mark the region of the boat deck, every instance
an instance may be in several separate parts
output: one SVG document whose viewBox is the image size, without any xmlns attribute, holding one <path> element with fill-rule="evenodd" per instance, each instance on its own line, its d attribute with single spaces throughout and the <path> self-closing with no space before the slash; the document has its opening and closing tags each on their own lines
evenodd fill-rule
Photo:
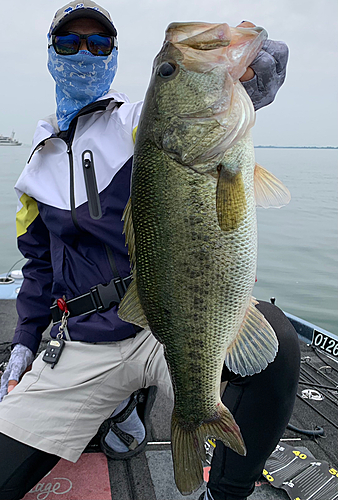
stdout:
<svg viewBox="0 0 338 500">
<path fill-rule="evenodd" d="M 185 498 L 197 500 L 204 489 L 205 485 L 198 491 L 191 495 L 183 497 L 176 488 L 173 477 L 170 446 L 170 423 L 172 404 L 164 395 L 158 392 L 151 414 L 152 432 L 151 439 L 144 452 L 129 460 L 117 461 L 108 459 L 102 454 L 94 440 L 82 456 L 78 463 L 74 465 L 64 461 L 59 461 L 56 479 L 60 482 L 60 475 L 67 477 L 73 475 L 80 483 L 70 491 L 61 497 L 65 500 L 178 500 Z M 302 354 L 301 374 L 297 400 L 290 424 L 298 428 L 312 430 L 321 427 L 324 431 L 324 436 L 315 438 L 287 429 L 283 437 L 283 443 L 301 449 L 302 453 L 315 457 L 316 461 L 326 461 L 331 468 L 338 469 L 338 362 L 303 342 L 301 346 Z M 15 300 L 0 300 L 1 333 L 0 354 L 0 364 L 8 358 L 9 350 L 4 343 L 10 341 L 13 335 L 16 321 Z M 286 500 L 290 498 L 284 490 L 273 488 L 267 479 L 262 476 L 249 500 Z M 25 500 L 43 499 L 56 500 L 62 492 L 51 489 L 48 493 L 46 484 L 26 495 Z M 304 399 L 301 392 L 307 389 L 316 390 L 311 395 L 319 399 Z M 324 497 L 319 500 L 327 500 L 338 497 L 338 479 L 337 482 L 337 496 Z M 206 463 L 205 478 L 208 473 L 208 467 Z M 48 495 L 44 496 L 44 490 Z"/>
</svg>

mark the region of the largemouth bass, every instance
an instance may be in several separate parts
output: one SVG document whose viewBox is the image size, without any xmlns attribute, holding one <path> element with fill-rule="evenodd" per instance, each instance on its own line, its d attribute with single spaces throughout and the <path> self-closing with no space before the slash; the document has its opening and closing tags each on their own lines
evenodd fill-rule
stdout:
<svg viewBox="0 0 338 500">
<path fill-rule="evenodd" d="M 133 280 L 120 306 L 119 313 L 121 318 L 144 327 L 148 325 L 156 338 L 163 344 L 174 390 L 175 404 L 172 416 L 172 450 L 176 485 L 182 494 L 189 494 L 203 483 L 202 461 L 205 457 L 204 443 L 206 438 L 212 436 L 243 456 L 247 452 L 240 431 L 230 412 L 220 401 L 220 381 L 224 361 L 230 370 L 243 376 L 260 372 L 275 358 L 278 344 L 274 331 L 256 307 L 252 292 L 255 281 L 257 246 L 256 223 L 256 205 L 280 206 L 288 202 L 289 193 L 277 179 L 255 163 L 253 146 L 250 133 L 255 117 L 252 103 L 239 80 L 258 52 L 267 35 L 262 28 L 230 28 L 227 24 L 175 23 L 168 27 L 163 47 L 156 58 L 137 133 L 132 176 L 131 199 L 124 214 L 126 239 L 133 268 Z"/>
</svg>

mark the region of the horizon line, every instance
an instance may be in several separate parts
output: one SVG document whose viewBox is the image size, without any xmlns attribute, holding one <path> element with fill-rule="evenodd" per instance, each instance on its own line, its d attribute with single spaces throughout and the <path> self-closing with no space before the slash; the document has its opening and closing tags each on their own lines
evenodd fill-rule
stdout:
<svg viewBox="0 0 338 500">
<path fill-rule="evenodd" d="M 301 146 L 281 145 L 256 145 L 253 147 L 258 148 L 279 148 L 298 149 L 338 149 L 338 146 L 309 146 L 305 145 Z"/>
</svg>

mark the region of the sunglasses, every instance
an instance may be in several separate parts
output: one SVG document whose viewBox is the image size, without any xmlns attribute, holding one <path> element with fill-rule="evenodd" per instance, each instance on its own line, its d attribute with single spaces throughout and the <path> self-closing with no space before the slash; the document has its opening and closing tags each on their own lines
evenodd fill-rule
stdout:
<svg viewBox="0 0 338 500">
<path fill-rule="evenodd" d="M 114 47 L 118 48 L 117 39 L 113 36 L 102 34 L 79 34 L 71 32 L 63 35 L 52 35 L 52 44 L 57 54 L 62 55 L 73 55 L 79 52 L 81 40 L 86 40 L 87 49 L 95 56 L 106 56 L 110 55 Z"/>
</svg>

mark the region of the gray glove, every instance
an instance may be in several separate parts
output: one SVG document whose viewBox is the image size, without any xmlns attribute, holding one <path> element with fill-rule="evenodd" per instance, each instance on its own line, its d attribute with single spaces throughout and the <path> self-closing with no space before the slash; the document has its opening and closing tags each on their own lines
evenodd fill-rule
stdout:
<svg viewBox="0 0 338 500">
<path fill-rule="evenodd" d="M 27 347 L 21 344 L 16 344 L 13 349 L 7 366 L 1 378 L 0 395 L 0 403 L 3 398 L 8 392 L 8 380 L 14 380 L 19 381 L 21 376 L 26 369 L 33 361 L 35 356 L 31 350 Z"/>
<path fill-rule="evenodd" d="M 250 80 L 242 83 L 253 103 L 255 111 L 273 102 L 275 96 L 285 80 L 288 57 L 288 47 L 284 42 L 280 41 L 266 40 L 263 45 L 262 49 L 254 60 L 250 65 L 256 75 Z"/>
</svg>

